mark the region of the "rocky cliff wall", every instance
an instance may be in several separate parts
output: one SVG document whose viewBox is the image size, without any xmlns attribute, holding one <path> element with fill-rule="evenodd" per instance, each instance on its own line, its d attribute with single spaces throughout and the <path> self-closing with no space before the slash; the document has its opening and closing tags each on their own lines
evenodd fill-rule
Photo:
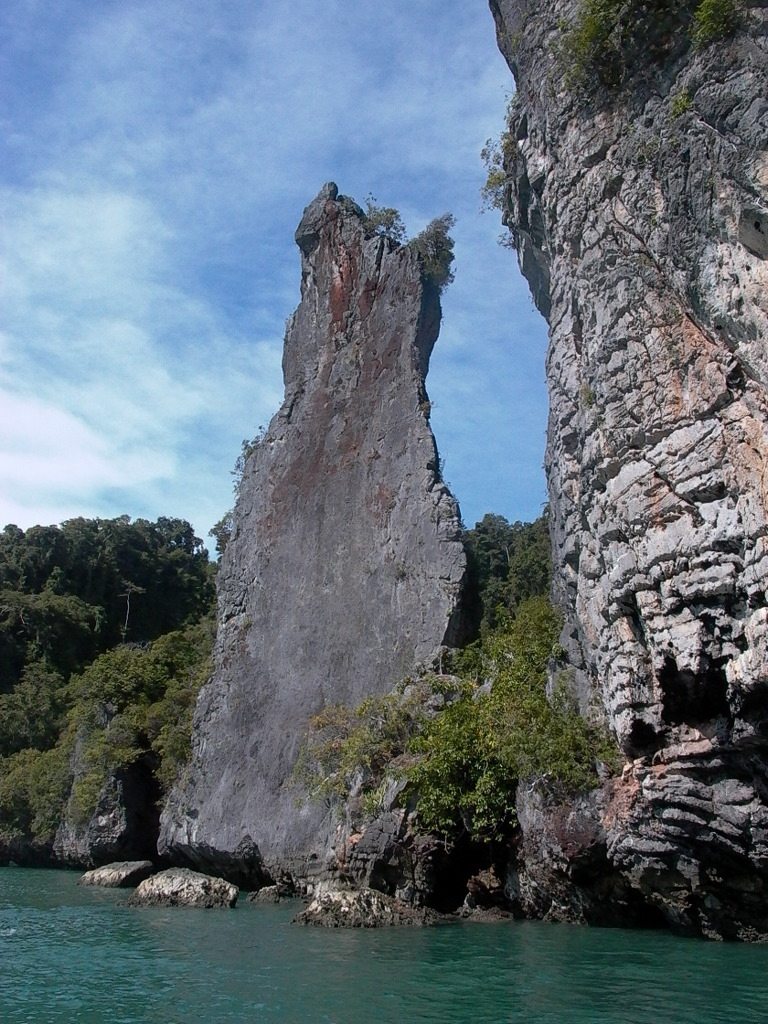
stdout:
<svg viewBox="0 0 768 1024">
<path fill-rule="evenodd" d="M 580 8 L 576 0 L 490 0 L 498 37 L 517 82 L 506 147 L 507 215 L 534 298 L 551 326 L 547 368 L 551 404 L 546 458 L 553 532 L 556 601 L 564 609 L 570 680 L 585 713 L 603 713 L 628 759 L 623 776 L 591 802 L 589 813 L 548 815 L 539 798 L 522 797 L 526 847 L 519 893 L 534 913 L 568 916 L 601 917 L 587 891 L 599 877 L 616 877 L 615 898 L 634 897 L 682 929 L 749 938 L 768 933 L 768 789 L 766 743 L 768 656 L 768 60 L 766 3 L 743 2 L 736 34 L 697 49 L 689 43 L 685 24 L 697 4 L 656 4 L 678 18 L 675 29 L 654 35 L 653 19 L 618 87 L 605 87 L 596 68 L 576 87 L 562 30 Z M 578 863 L 589 864 L 579 895 Z"/>
<path fill-rule="evenodd" d="M 384 693 L 419 663 L 431 659 L 442 644 L 456 641 L 460 629 L 459 600 L 466 568 L 456 503 L 441 481 L 424 382 L 441 317 L 438 289 L 425 278 L 415 252 L 366 231 L 362 211 L 328 184 L 306 210 L 296 233 L 302 264 L 301 302 L 287 326 L 284 355 L 285 401 L 245 467 L 231 538 L 219 572 L 219 620 L 213 677 L 201 694 L 195 718 L 192 765 L 163 812 L 160 848 L 175 858 L 214 869 L 243 884 L 260 880 L 263 873 L 321 877 L 328 868 L 335 822 L 325 807 L 300 802 L 290 777 L 309 718 L 331 703 L 356 704 L 368 695 Z"/>
</svg>

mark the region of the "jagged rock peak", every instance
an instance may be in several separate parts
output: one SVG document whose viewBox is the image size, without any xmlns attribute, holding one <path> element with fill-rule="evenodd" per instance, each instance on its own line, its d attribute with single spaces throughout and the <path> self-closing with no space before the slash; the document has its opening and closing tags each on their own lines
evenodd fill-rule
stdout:
<svg viewBox="0 0 768 1024">
<path fill-rule="evenodd" d="M 329 704 L 357 704 L 366 696 L 383 693 L 461 634 L 465 563 L 457 504 L 441 480 L 424 381 L 440 322 L 439 290 L 423 276 L 419 257 L 408 248 L 367 231 L 362 210 L 328 183 L 305 210 L 295 237 L 301 253 L 301 302 L 287 325 L 283 362 L 286 395 L 282 406 L 247 462 L 234 515 L 234 528 L 219 571 L 219 622 L 212 680 L 202 691 L 195 716 L 192 763 L 163 813 L 161 851 L 250 886 L 289 873 L 298 878 L 332 874 L 334 823 L 323 806 L 299 802 L 290 778 L 309 718 Z"/>
<path fill-rule="evenodd" d="M 626 51 L 607 85 L 605 69 L 595 64 L 574 84 L 566 28 L 585 6 L 574 0 L 491 0 L 499 41 L 518 82 L 506 138 L 507 216 L 532 293 L 551 326 L 547 368 L 550 403 L 547 456 L 556 598 L 566 616 L 563 644 L 571 662 L 568 674 L 584 709 L 599 707 L 620 742 L 628 764 L 589 821 L 573 827 L 597 838 L 584 858 L 593 862 L 602 841 L 602 891 L 572 901 L 605 905 L 609 876 L 618 880 L 612 894 L 626 906 L 629 895 L 679 928 L 732 937 L 768 936 L 768 807 L 766 797 L 765 723 L 768 706 L 768 135 L 768 13 L 764 2 L 739 2 L 735 32 L 708 45 L 691 43 L 700 4 L 635 5 L 622 30 Z M 566 864 L 564 830 L 544 822 L 540 805 L 522 818 L 531 864 Z M 634 16 L 647 19 L 635 40 L 629 27 Z M 549 883 L 540 876 L 527 891 L 543 893 Z"/>
</svg>

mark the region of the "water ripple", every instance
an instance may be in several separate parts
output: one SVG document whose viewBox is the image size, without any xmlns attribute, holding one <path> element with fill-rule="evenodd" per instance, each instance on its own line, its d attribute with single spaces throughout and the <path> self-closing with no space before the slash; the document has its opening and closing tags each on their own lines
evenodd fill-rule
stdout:
<svg viewBox="0 0 768 1024">
<path fill-rule="evenodd" d="M 242 905 L 234 912 L 138 909 L 123 907 L 121 892 L 77 888 L 75 874 L 0 868 L 0 1019 L 3 1024 L 262 1024 L 412 1024 L 732 1024 L 763 1024 L 768 1018 L 768 947 L 705 944 L 658 933 L 589 929 L 527 923 L 465 924 L 422 930 L 329 931 L 294 927 L 289 922 L 297 907 Z"/>
</svg>

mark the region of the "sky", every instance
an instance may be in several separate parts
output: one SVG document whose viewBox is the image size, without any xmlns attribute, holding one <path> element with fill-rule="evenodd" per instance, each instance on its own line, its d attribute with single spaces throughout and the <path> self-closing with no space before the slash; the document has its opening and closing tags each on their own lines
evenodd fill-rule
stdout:
<svg viewBox="0 0 768 1024">
<path fill-rule="evenodd" d="M 501 130 L 513 79 L 496 48 L 493 20 L 483 0 L 107 0 L 6 0 L 0 11 L 0 92 L 2 259 L 0 303 L 0 526 L 56 523 L 76 517 L 187 518 L 202 538 L 232 504 L 232 469 L 243 441 L 268 423 L 282 399 L 281 354 L 285 321 L 299 301 L 300 263 L 293 236 L 303 209 L 329 179 L 362 204 L 368 195 L 399 209 L 411 236 L 446 210 L 455 214 L 455 281 L 443 295 L 443 322 L 427 382 L 444 473 L 470 526 L 487 511 L 522 520 L 537 517 L 545 500 L 543 461 L 546 403 L 544 364 L 546 333 L 510 250 L 499 245 L 499 214 L 481 211 L 482 145 Z"/>
</svg>

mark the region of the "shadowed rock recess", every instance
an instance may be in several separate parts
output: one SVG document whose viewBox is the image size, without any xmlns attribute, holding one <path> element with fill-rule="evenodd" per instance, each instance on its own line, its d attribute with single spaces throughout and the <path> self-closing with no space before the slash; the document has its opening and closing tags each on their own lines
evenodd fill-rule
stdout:
<svg viewBox="0 0 768 1024">
<path fill-rule="evenodd" d="M 552 517 L 556 600 L 565 613 L 569 679 L 584 712 L 604 714 L 628 759 L 622 777 L 577 804 L 556 807 L 536 786 L 521 794 L 522 860 L 510 882 L 528 913 L 573 919 L 666 921 L 677 928 L 716 937 L 756 938 L 768 936 L 768 794 L 766 734 L 768 671 L 768 158 L 768 63 L 765 3 L 743 2 L 735 34 L 697 49 L 687 41 L 695 4 L 666 5 L 681 24 L 654 42 L 652 24 L 618 88 L 607 89 L 590 70 L 580 88 L 568 88 L 562 26 L 578 11 L 573 0 L 491 0 L 500 45 L 517 79 L 507 150 L 507 219 L 536 302 L 551 326 L 547 368 L 551 405 L 546 458 Z"/>
<path fill-rule="evenodd" d="M 201 693 L 195 717 L 192 764 L 163 811 L 160 851 L 249 886 L 288 873 L 299 879 L 324 875 L 336 823 L 322 804 L 302 802 L 290 778 L 309 718 L 331 703 L 356 704 L 369 695 L 380 695 L 445 645 L 460 639 L 459 602 L 465 571 L 458 507 L 441 480 L 424 381 L 441 318 L 438 289 L 425 278 L 415 252 L 367 232 L 361 209 L 329 183 L 306 209 L 296 234 L 302 262 L 301 303 L 287 325 L 283 363 L 286 399 L 246 465 L 235 514 L 234 529 L 219 572 L 219 617 L 213 677 Z"/>
</svg>

